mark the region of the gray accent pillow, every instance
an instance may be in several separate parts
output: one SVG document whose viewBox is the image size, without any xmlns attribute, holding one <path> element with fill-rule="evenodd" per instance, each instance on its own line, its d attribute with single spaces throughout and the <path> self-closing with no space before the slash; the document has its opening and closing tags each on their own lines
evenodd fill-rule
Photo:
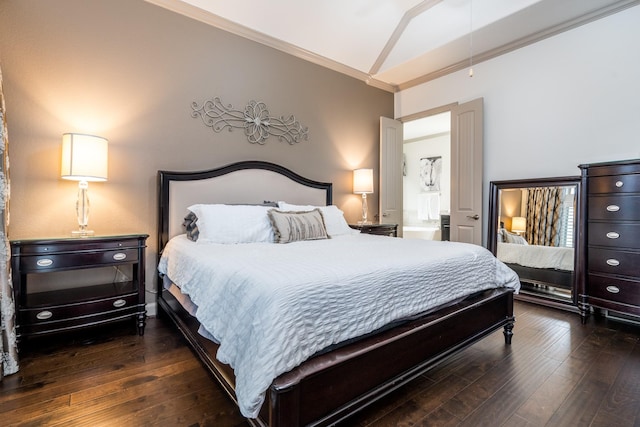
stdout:
<svg viewBox="0 0 640 427">
<path fill-rule="evenodd" d="M 318 208 L 311 211 L 291 212 L 285 212 L 274 209 L 272 209 L 267 212 L 273 228 L 276 243 L 288 243 L 297 241 L 310 240 L 327 239 L 328 238 L 322 214 Z"/>
<path fill-rule="evenodd" d="M 197 217 L 195 213 L 190 211 L 184 218 L 183 224 L 182 224 L 188 239 L 195 242 L 199 236 L 199 232 L 197 224 Z"/>
</svg>

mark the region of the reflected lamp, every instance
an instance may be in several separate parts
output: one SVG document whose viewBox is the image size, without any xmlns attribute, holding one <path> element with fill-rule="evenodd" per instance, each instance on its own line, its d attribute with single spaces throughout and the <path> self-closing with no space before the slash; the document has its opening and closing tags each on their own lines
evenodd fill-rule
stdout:
<svg viewBox="0 0 640 427">
<path fill-rule="evenodd" d="M 78 196 L 76 204 L 76 210 L 79 229 L 72 231 L 72 234 L 81 236 L 92 235 L 93 231 L 88 229 L 89 207 L 88 182 L 92 181 L 97 182 L 107 180 L 108 158 L 108 141 L 104 138 L 97 136 L 72 133 L 64 133 L 62 141 L 61 179 L 78 181 Z"/>
<path fill-rule="evenodd" d="M 368 217 L 367 194 L 373 193 L 373 169 L 357 169 L 353 171 L 353 193 L 362 195 L 362 220 L 357 223 L 359 224 L 369 224 Z"/>
<path fill-rule="evenodd" d="M 518 234 L 521 233 L 525 232 L 526 228 L 526 218 L 522 217 L 512 217 L 511 231 Z"/>
</svg>

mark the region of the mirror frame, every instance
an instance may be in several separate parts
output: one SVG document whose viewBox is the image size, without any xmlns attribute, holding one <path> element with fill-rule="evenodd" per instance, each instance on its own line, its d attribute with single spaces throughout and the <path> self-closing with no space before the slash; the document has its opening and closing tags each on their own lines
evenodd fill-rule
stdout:
<svg viewBox="0 0 640 427">
<path fill-rule="evenodd" d="M 497 246 L 498 218 L 500 198 L 500 190 L 534 187 L 576 186 L 576 194 L 574 218 L 574 267 L 572 296 L 572 300 L 565 303 L 555 299 L 548 298 L 543 295 L 535 296 L 528 294 L 524 296 L 520 294 L 516 296 L 520 299 L 535 302 L 539 302 L 544 301 L 545 304 L 566 309 L 569 304 L 577 310 L 577 300 L 579 285 L 582 276 L 578 260 L 579 248 L 581 244 L 581 227 L 582 215 L 581 200 L 582 196 L 581 191 L 581 176 L 566 176 L 560 177 L 494 181 L 490 181 L 490 194 L 489 205 L 487 247 L 494 255 L 497 255 Z"/>
</svg>

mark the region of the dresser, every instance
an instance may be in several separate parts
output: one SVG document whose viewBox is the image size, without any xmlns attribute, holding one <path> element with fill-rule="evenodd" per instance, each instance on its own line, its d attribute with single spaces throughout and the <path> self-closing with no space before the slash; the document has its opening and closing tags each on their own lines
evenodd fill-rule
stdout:
<svg viewBox="0 0 640 427">
<path fill-rule="evenodd" d="M 145 274 L 144 267 L 147 234 L 130 235 L 16 240 L 11 241 L 11 259 L 13 287 L 16 305 L 17 337 L 20 342 L 31 337 L 70 331 L 111 322 L 130 319 L 136 325 L 139 334 L 143 335 L 146 320 L 145 301 Z"/>
<path fill-rule="evenodd" d="M 583 195 L 581 199 L 583 216 L 581 223 L 581 232 L 584 238 L 579 254 L 578 264 L 582 276 L 579 281 L 578 298 L 578 306 L 584 323 L 593 307 L 640 317 L 640 159 L 633 160 L 580 165 Z"/>
</svg>

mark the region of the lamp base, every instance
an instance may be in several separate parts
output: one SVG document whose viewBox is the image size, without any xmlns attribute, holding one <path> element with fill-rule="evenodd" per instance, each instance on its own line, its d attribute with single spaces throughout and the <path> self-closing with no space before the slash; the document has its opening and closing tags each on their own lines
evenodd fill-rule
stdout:
<svg viewBox="0 0 640 427">
<path fill-rule="evenodd" d="M 70 233 L 75 237 L 79 237 L 92 236 L 95 234 L 93 230 L 74 230 Z"/>
</svg>

